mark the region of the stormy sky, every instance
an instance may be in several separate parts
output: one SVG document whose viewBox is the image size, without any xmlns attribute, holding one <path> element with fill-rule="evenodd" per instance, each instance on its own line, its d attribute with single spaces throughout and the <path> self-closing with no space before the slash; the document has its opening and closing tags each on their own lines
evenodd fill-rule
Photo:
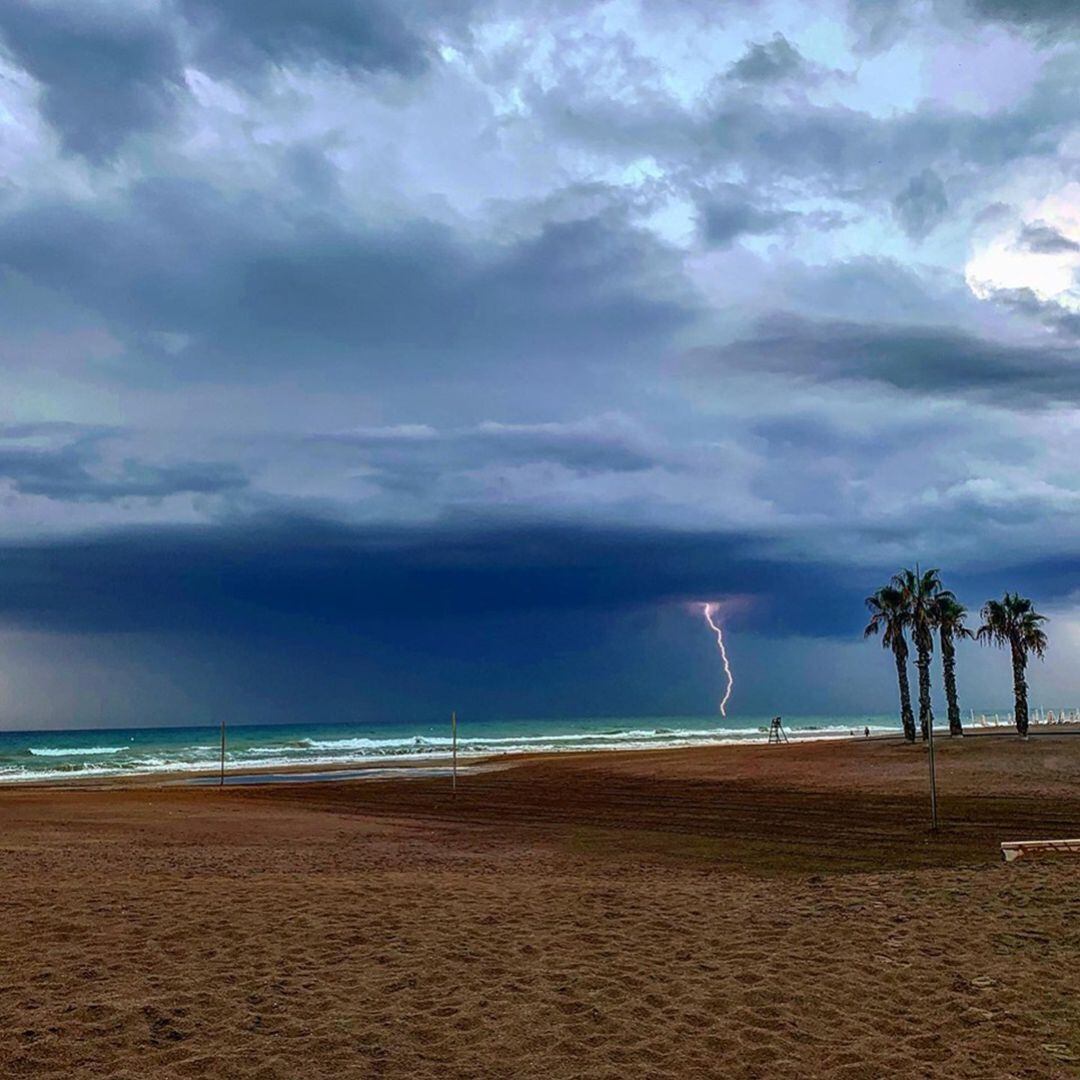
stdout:
<svg viewBox="0 0 1080 1080">
<path fill-rule="evenodd" d="M 1080 705 L 1080 8 L 1071 0 L 841 0 L 713 3 L 700 0 L 0 0 L 0 727 L 310 720 L 427 720 L 454 707 L 467 716 L 710 714 L 722 689 L 714 645 L 692 601 L 722 600 L 736 682 L 732 713 L 878 712 L 894 707 L 889 658 L 861 639 L 864 596 L 901 564 L 937 565 L 970 608 L 1006 588 L 1024 589 L 1052 618 L 1049 660 L 1032 671 L 1033 703 Z M 1005 656 L 962 647 L 962 705 L 1007 709 L 1010 683 Z"/>
</svg>

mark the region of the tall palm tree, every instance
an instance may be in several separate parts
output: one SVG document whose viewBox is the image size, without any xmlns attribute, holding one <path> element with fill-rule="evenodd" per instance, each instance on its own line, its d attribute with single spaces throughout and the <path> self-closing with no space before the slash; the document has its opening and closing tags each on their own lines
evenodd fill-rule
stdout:
<svg viewBox="0 0 1080 1080">
<path fill-rule="evenodd" d="M 907 667 L 908 649 L 905 633 L 907 622 L 907 611 L 902 593 L 893 586 L 883 586 L 865 600 L 871 616 L 864 632 L 865 637 L 882 634 L 882 646 L 892 650 L 896 664 L 901 710 L 901 718 L 905 737 L 910 743 L 915 741 L 915 723 L 912 711 Z"/>
<path fill-rule="evenodd" d="M 1025 673 L 1029 652 L 1043 658 L 1048 642 L 1041 625 L 1047 619 L 1035 610 L 1032 601 L 1017 594 L 1006 592 L 1001 600 L 989 600 L 981 610 L 982 623 L 976 635 L 981 642 L 1010 647 L 1013 672 L 1016 726 L 1020 735 L 1026 737 L 1028 729 L 1027 685 Z"/>
<path fill-rule="evenodd" d="M 904 568 L 893 577 L 892 585 L 901 592 L 908 612 L 908 620 L 915 649 L 919 691 L 919 715 L 922 740 L 928 740 L 933 720 L 930 685 L 930 666 L 933 649 L 933 634 L 935 627 L 935 599 L 942 589 L 939 572 L 936 568 L 921 572 L 917 565 L 914 570 Z"/>
<path fill-rule="evenodd" d="M 950 735 L 963 735 L 963 730 L 957 694 L 955 670 L 955 638 L 970 638 L 974 636 L 965 624 L 967 610 L 950 590 L 942 590 L 935 598 L 934 620 L 936 624 L 940 643 Z"/>
</svg>

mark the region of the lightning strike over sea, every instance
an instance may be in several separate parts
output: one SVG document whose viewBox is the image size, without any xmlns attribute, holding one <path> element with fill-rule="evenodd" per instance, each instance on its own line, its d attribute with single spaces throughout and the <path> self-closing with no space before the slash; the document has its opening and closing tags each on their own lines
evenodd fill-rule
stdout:
<svg viewBox="0 0 1080 1080">
<path fill-rule="evenodd" d="M 705 619 L 715 634 L 727 682 L 726 690 L 720 702 L 719 709 L 721 716 L 726 717 L 726 707 L 731 695 L 733 687 L 733 677 L 726 650 L 721 626 L 713 619 L 720 608 L 719 604 L 711 602 L 702 603 L 702 611 Z"/>
</svg>

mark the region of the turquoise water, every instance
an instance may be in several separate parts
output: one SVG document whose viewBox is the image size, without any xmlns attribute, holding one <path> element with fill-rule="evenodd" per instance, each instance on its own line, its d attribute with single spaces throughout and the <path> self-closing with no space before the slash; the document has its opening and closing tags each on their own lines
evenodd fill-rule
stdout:
<svg viewBox="0 0 1080 1080">
<path fill-rule="evenodd" d="M 197 726 L 162 728 L 0 732 L 0 782 L 45 779 L 199 771 L 217 768 L 220 754 L 220 727 Z M 473 721 L 463 717 L 458 727 L 458 750 L 461 757 L 531 752 L 673 747 L 766 740 L 769 717 L 656 717 L 518 721 Z M 303 765 L 333 765 L 423 759 L 437 761 L 449 757 L 451 746 L 449 723 L 445 721 L 429 724 L 300 724 L 227 728 L 226 768 L 237 770 Z M 792 739 L 848 736 L 868 725 L 874 734 L 900 730 L 894 716 L 858 717 L 784 717 L 785 728 Z"/>
</svg>

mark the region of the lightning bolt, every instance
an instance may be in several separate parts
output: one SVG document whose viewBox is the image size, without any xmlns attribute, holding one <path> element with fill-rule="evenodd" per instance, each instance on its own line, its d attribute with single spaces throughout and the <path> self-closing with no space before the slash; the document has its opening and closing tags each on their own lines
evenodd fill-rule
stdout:
<svg viewBox="0 0 1080 1080">
<path fill-rule="evenodd" d="M 725 646 L 721 627 L 715 622 L 713 616 L 718 612 L 720 605 L 710 602 L 701 604 L 704 617 L 711 629 L 715 632 L 727 682 L 726 690 L 720 703 L 719 709 L 721 716 L 726 717 L 726 706 L 730 698 L 733 687 L 733 678 Z"/>
</svg>

